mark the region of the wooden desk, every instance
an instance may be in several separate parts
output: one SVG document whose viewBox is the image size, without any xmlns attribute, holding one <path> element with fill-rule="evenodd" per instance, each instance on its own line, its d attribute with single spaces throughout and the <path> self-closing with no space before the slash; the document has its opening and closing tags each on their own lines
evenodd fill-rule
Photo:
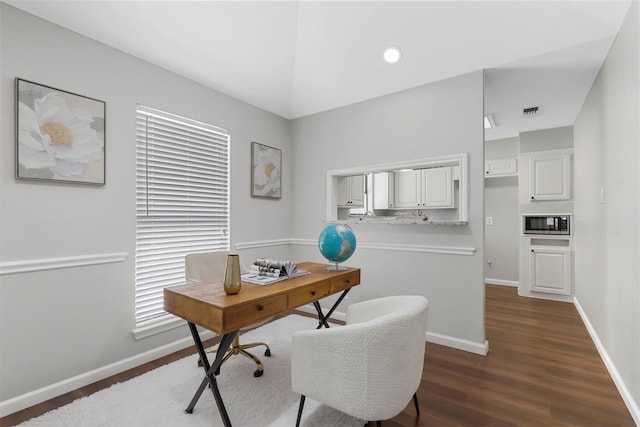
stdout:
<svg viewBox="0 0 640 427">
<path fill-rule="evenodd" d="M 214 374 L 219 369 L 223 356 L 240 329 L 260 321 L 310 303 L 314 305 L 318 314 L 319 322 L 318 328 L 329 327 L 327 320 L 352 287 L 360 284 L 360 269 L 351 267 L 341 271 L 327 271 L 328 264 L 306 263 L 297 264 L 300 269 L 310 271 L 307 275 L 267 285 L 259 285 L 243 282 L 240 293 L 233 295 L 225 294 L 221 280 L 209 282 L 190 284 L 164 289 L 164 310 L 180 317 L 187 321 L 206 375 L 185 412 L 191 413 L 206 386 L 209 384 L 225 426 L 231 426 Z M 223 335 L 214 361 L 210 364 L 196 326 L 197 325 Z M 328 313 L 324 314 L 317 300 L 339 292 L 343 292 Z"/>
</svg>

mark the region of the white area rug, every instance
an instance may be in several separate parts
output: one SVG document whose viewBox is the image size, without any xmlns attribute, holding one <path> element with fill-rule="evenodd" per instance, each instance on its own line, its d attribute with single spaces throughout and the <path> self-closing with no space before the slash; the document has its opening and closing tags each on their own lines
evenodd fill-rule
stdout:
<svg viewBox="0 0 640 427">
<path fill-rule="evenodd" d="M 64 427 L 68 426 L 79 427 L 175 427 L 179 426 L 198 427 L 224 426 L 209 388 L 204 391 L 192 414 L 184 412 L 204 376 L 203 370 L 197 366 L 197 356 L 193 355 L 156 369 L 126 382 L 115 385 L 21 424 L 20 427 Z M 221 372 L 217 379 L 233 427 L 294 427 L 296 420 L 299 396 L 291 390 L 290 377 L 290 363 L 291 337 L 296 330 L 315 329 L 318 321 L 304 316 L 290 315 L 242 335 L 241 342 L 264 341 L 271 346 L 272 357 L 263 357 L 264 348 L 252 349 L 262 359 L 264 366 L 264 375 L 258 379 L 253 376 L 255 366 L 253 362 L 241 356 L 233 357 L 223 365 Z M 302 425 L 308 427 L 362 427 L 366 422 L 353 418 L 307 398 L 303 414 Z"/>
</svg>

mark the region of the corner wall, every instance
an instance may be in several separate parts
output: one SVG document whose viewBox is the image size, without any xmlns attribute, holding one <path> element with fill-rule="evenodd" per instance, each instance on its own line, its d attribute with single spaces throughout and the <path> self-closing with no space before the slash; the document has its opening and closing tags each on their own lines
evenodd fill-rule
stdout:
<svg viewBox="0 0 640 427">
<path fill-rule="evenodd" d="M 638 166 L 640 158 L 639 100 L 640 96 L 639 39 L 640 14 L 638 1 L 634 1 L 624 23 L 578 116 L 574 128 L 575 180 L 581 185 L 576 185 L 575 198 L 575 237 L 576 303 L 598 348 L 636 423 L 640 426 L 640 263 L 640 175 Z M 604 201 L 600 202 L 600 188 L 604 193 Z"/>
<path fill-rule="evenodd" d="M 231 221 L 231 245 L 238 242 L 282 239 L 290 235 L 290 126 L 288 121 L 82 36 L 0 3 L 0 92 L 1 125 L 0 134 L 0 371 L 0 410 L 22 408 L 4 406 L 5 401 L 28 394 L 31 399 L 35 390 L 62 391 L 46 389 L 54 384 L 86 380 L 90 375 L 109 375 L 113 365 L 142 355 L 157 357 L 156 351 L 171 352 L 165 347 L 190 336 L 187 327 L 183 327 L 136 341 L 131 334 L 134 326 L 135 184 L 135 110 L 138 103 L 229 129 L 231 136 L 231 211 L 236 212 Z M 20 78 L 106 101 L 106 185 L 101 187 L 16 180 L 14 176 L 14 77 Z M 252 140 L 283 149 L 283 195 L 281 200 L 251 199 L 250 194 L 250 147 Z M 287 245 L 276 250 L 288 251 Z M 191 345 L 186 339 L 181 346 Z"/>
<path fill-rule="evenodd" d="M 484 154 L 483 109 L 483 72 L 472 73 L 295 120 L 293 124 L 293 149 L 292 164 L 295 180 L 292 198 L 293 236 L 307 242 L 315 242 L 325 224 L 327 170 L 340 169 L 403 161 L 465 152 L 469 153 L 470 196 L 469 205 L 469 224 L 464 226 L 354 224 L 353 228 L 360 245 L 353 256 L 344 264 L 358 266 L 362 269 L 362 284 L 351 291 L 348 301 L 353 302 L 394 294 L 418 294 L 426 296 L 430 303 L 428 338 L 432 341 L 480 353 L 486 351 L 484 326 L 483 219 Z M 316 247 L 310 244 L 295 248 L 297 258 L 323 261 Z M 453 255 L 445 251 L 449 248 L 468 248 L 475 252 L 471 255 Z M 435 252 L 424 251 L 435 247 L 440 250 Z"/>
</svg>

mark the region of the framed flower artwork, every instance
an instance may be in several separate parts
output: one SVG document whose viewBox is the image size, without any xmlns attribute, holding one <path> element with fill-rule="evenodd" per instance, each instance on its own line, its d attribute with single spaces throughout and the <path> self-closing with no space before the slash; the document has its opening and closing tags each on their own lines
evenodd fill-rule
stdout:
<svg viewBox="0 0 640 427">
<path fill-rule="evenodd" d="M 105 185 L 105 121 L 106 107 L 105 102 L 47 86 L 16 78 L 16 178 L 24 179 L 98 185 Z"/>
<path fill-rule="evenodd" d="M 281 150 L 254 142 L 252 142 L 251 153 L 252 164 L 251 185 L 251 196 L 258 197 L 265 197 L 278 199 L 281 198 L 281 171 L 282 157 Z"/>
</svg>

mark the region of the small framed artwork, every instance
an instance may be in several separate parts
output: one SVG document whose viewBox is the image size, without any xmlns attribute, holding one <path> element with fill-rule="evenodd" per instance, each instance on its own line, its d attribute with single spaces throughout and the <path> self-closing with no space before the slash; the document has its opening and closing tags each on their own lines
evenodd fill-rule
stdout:
<svg viewBox="0 0 640 427">
<path fill-rule="evenodd" d="M 105 185 L 105 121 L 106 107 L 105 102 L 47 86 L 16 78 L 16 179 L 24 179 L 98 185 Z"/>
<path fill-rule="evenodd" d="M 252 168 L 251 181 L 251 196 L 273 198 L 277 199 L 281 198 L 281 171 L 282 155 L 281 150 L 254 142 L 252 142 L 251 153 Z"/>
</svg>

